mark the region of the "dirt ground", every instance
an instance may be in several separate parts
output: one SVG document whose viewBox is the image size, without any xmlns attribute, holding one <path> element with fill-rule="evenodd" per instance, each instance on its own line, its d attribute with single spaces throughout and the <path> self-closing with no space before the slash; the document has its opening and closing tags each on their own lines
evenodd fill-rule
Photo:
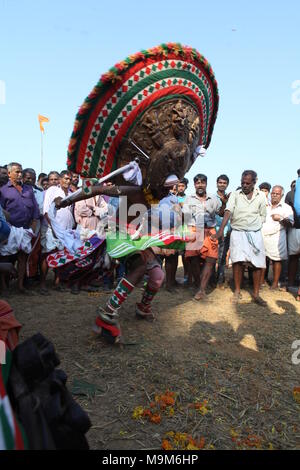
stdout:
<svg viewBox="0 0 300 470">
<path fill-rule="evenodd" d="M 40 296 L 24 297 L 13 292 L 7 297 L 22 325 L 21 341 L 40 331 L 54 343 L 63 368 L 68 375 L 68 382 L 70 389 L 75 379 L 95 386 L 97 392 L 75 397 L 89 414 L 93 425 L 87 436 L 91 449 L 161 449 L 164 438 L 172 448 L 187 448 L 187 439 L 193 438 L 203 449 L 300 449 L 300 405 L 296 402 L 293 389 L 300 386 L 300 366 L 292 363 L 292 343 L 300 338 L 300 305 L 292 294 L 285 292 L 273 292 L 265 288 L 260 296 L 267 301 L 267 308 L 252 304 L 246 285 L 240 304 L 231 304 L 232 291 L 230 287 L 212 290 L 207 303 L 194 302 L 191 290 L 179 286 L 172 295 L 163 288 L 153 303 L 159 313 L 154 324 L 138 320 L 134 316 L 134 305 L 141 295 L 141 289 L 137 287 L 122 309 L 121 320 L 126 345 L 122 348 L 108 345 L 93 337 L 91 330 L 98 304 L 104 305 L 109 294 L 83 292 L 76 296 L 69 293 L 54 293 L 49 297 Z M 170 390 L 171 402 L 162 406 L 159 395 Z M 158 416 L 156 424 L 149 419 L 152 415 Z"/>
</svg>

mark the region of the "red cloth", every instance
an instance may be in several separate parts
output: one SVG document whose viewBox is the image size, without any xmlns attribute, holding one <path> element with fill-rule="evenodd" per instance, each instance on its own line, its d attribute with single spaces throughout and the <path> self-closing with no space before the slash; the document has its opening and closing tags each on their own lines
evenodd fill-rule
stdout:
<svg viewBox="0 0 300 470">
<path fill-rule="evenodd" d="M 121 332 L 119 328 L 113 325 L 111 325 L 103 321 L 98 317 L 97 317 L 95 322 L 97 326 L 103 328 L 108 331 L 109 331 L 112 336 L 115 337 L 120 336 L 121 334 Z"/>
<path fill-rule="evenodd" d="M 18 345 L 19 339 L 19 332 L 21 325 L 16 319 L 14 315 L 13 311 L 11 307 L 6 301 L 0 300 L 0 340 L 4 341 L 8 347 L 11 351 Z"/>
</svg>

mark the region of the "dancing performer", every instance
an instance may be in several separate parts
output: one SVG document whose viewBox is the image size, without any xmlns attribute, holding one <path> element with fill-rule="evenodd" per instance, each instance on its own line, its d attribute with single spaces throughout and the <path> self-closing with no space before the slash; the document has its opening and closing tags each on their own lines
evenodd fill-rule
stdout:
<svg viewBox="0 0 300 470">
<path fill-rule="evenodd" d="M 120 198 L 117 232 L 113 236 L 108 231 L 106 239 L 108 255 L 113 258 L 122 258 L 126 260 L 126 273 L 104 308 L 99 307 L 94 331 L 106 335 L 113 342 L 119 341 L 121 334 L 119 322 L 119 308 L 147 271 L 148 281 L 141 302 L 136 305 L 136 313 L 139 318 L 153 319 L 151 303 L 163 281 L 163 273 L 153 250 L 155 246 L 167 248 L 184 248 L 183 237 L 170 230 L 161 229 L 156 233 L 142 234 L 135 230 L 131 234 L 130 227 L 138 211 L 141 219 L 149 209 L 168 194 L 171 187 L 184 177 L 198 155 L 202 155 L 209 145 L 218 109 L 218 91 L 213 72 L 208 62 L 197 50 L 174 43 L 168 43 L 130 56 L 103 75 L 78 112 L 68 150 L 68 168 L 85 179 L 84 190 L 79 194 L 74 194 L 65 201 L 56 200 L 57 208 L 64 207 L 74 202 L 100 194 Z M 101 178 L 135 160 L 139 159 L 140 171 L 138 167 L 126 174 L 117 176 L 111 185 L 99 184 L 93 186 L 92 178 Z"/>
</svg>

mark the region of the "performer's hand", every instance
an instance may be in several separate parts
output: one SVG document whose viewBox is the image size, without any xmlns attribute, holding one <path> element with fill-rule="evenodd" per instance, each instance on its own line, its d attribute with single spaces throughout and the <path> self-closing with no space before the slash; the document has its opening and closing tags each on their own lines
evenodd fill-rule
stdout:
<svg viewBox="0 0 300 470">
<path fill-rule="evenodd" d="M 282 217 L 278 214 L 272 214 L 272 216 L 271 216 L 274 221 L 276 221 L 280 222 L 282 219 Z"/>
<path fill-rule="evenodd" d="M 63 201 L 63 198 L 62 197 L 58 197 L 54 199 L 54 204 L 55 202 L 56 209 L 60 209 L 68 206 L 68 201 Z"/>
</svg>

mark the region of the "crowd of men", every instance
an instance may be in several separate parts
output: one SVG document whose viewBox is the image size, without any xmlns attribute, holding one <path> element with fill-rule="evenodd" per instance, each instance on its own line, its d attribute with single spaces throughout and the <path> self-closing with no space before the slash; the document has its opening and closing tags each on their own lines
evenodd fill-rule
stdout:
<svg viewBox="0 0 300 470">
<path fill-rule="evenodd" d="M 168 198 L 162 202 L 173 208 L 178 207 L 185 222 L 193 233 L 201 233 L 201 241 L 187 243 L 184 252 L 164 249 L 155 251 L 159 260 L 165 267 L 166 276 L 165 283 L 166 289 L 171 292 L 179 286 L 176 276 L 179 256 L 181 256 L 184 269 L 184 277 L 182 285 L 196 289 L 194 300 L 205 302 L 209 285 L 224 287 L 226 266 L 232 265 L 234 285 L 233 301 L 238 302 L 241 297 L 241 289 L 247 269 L 249 279 L 253 286 L 252 299 L 259 305 L 265 304 L 259 293 L 261 287 L 269 283 L 272 290 L 283 288 L 289 289 L 296 287 L 300 247 L 300 220 L 295 211 L 294 202 L 296 180 L 292 182 L 290 191 L 284 196 L 284 188 L 280 185 L 272 186 L 266 182 L 257 186 L 257 172 L 249 170 L 243 172 L 240 185 L 235 191 L 228 193 L 229 179 L 225 173 L 217 177 L 215 193 L 207 193 L 207 176 L 201 173 L 194 177 L 194 188 L 187 193 L 188 181 L 186 177 L 173 187 Z M 28 254 L 21 250 L 10 256 L 0 256 L 1 263 L 8 263 L 6 273 L 1 274 L 1 290 L 7 289 L 10 275 L 17 277 L 18 291 L 25 295 L 34 295 L 31 285 L 38 285 L 40 295 L 50 295 L 47 279 L 48 270 L 47 255 L 64 248 L 56 234 L 49 212 L 53 202 L 58 197 L 64 198 L 78 189 L 79 175 L 65 171 L 36 174 L 33 168 L 22 169 L 21 164 L 14 162 L 0 168 L 0 248 L 7 238 L 7 225 L 32 230 L 35 236 L 28 270 Z M 96 231 L 100 236 L 104 233 L 109 213 L 117 210 L 118 198 L 96 196 L 58 210 L 54 216 L 62 231 L 79 227 L 81 231 Z M 93 291 L 99 288 L 99 284 L 87 285 L 83 283 L 70 286 L 60 282 L 59 274 L 55 273 L 53 289 L 62 291 L 69 287 L 75 295 L 81 290 Z M 116 277 L 120 278 L 125 267 L 120 263 Z M 111 277 L 105 287 L 112 288 L 114 283 Z"/>
<path fill-rule="evenodd" d="M 291 289 L 295 288 L 300 252 L 300 220 L 295 211 L 294 202 L 296 181 L 292 181 L 291 188 L 284 199 L 284 188 L 280 185 L 272 186 L 266 182 L 262 183 L 257 187 L 257 175 L 255 171 L 245 170 L 241 178 L 241 185 L 234 192 L 227 194 L 229 179 L 227 175 L 220 175 L 216 182 L 217 186 L 215 194 L 208 194 L 207 189 L 207 175 L 199 174 L 194 177 L 195 194 L 186 197 L 183 204 L 183 212 L 186 205 L 190 220 L 189 225 L 198 227 L 200 231 L 204 229 L 203 243 L 200 249 L 186 249 L 185 254 L 185 272 L 190 272 L 190 279 L 186 276 L 185 283 L 190 284 L 192 276 L 196 285 L 199 289 L 194 298 L 196 300 L 205 300 L 209 280 L 221 287 L 225 282 L 225 270 L 226 264 L 230 259 L 233 269 L 234 291 L 233 301 L 238 302 L 241 297 L 241 288 L 246 267 L 253 289 L 252 298 L 255 303 L 262 306 L 266 304 L 259 294 L 260 288 L 270 282 L 270 289 L 275 290 L 283 288 Z M 168 283 L 168 271 L 167 273 L 167 285 L 176 284 L 175 275 Z M 182 190 L 174 188 L 174 192 L 178 191 L 181 205 L 183 195 Z M 272 279 L 269 279 L 269 272 L 272 264 Z M 300 177 L 300 169 L 297 176 Z M 300 300 L 299 294 L 296 300 Z"/>
<path fill-rule="evenodd" d="M 52 204 L 57 197 L 66 197 L 78 189 L 79 176 L 65 170 L 61 172 L 51 171 L 48 175 L 41 173 L 37 179 L 36 172 L 31 168 L 22 169 L 21 163 L 13 162 L 0 169 L 0 208 L 1 230 L 4 232 L 7 225 L 5 221 L 11 226 L 27 229 L 31 229 L 35 236 L 30 259 L 31 263 L 28 268 L 28 255 L 21 250 L 12 256 L 1 257 L 1 261 L 11 263 L 11 274 L 15 271 L 13 265 L 17 262 L 18 291 L 25 295 L 34 295 L 34 291 L 30 287 L 37 284 L 39 288 L 39 293 L 43 295 L 51 295 L 46 285 L 46 279 L 48 271 L 47 256 L 56 251 L 64 248 L 60 240 L 56 235 L 55 230 L 49 216 L 49 211 Z M 55 215 L 55 220 L 62 230 L 74 229 L 78 223 L 81 228 L 93 230 L 105 224 L 101 222 L 107 215 L 107 202 L 102 198 L 92 198 L 86 201 L 82 201 L 73 206 L 61 209 Z M 53 289 L 62 291 L 66 289 L 55 272 Z M 6 290 L 9 277 L 2 274 L 1 279 L 2 290 Z M 0 239 L 2 244 L 7 242 L 7 234 L 3 233 Z M 81 289 L 96 290 L 91 286 L 81 285 Z M 73 285 L 73 293 L 79 293 L 78 285 Z"/>
</svg>

